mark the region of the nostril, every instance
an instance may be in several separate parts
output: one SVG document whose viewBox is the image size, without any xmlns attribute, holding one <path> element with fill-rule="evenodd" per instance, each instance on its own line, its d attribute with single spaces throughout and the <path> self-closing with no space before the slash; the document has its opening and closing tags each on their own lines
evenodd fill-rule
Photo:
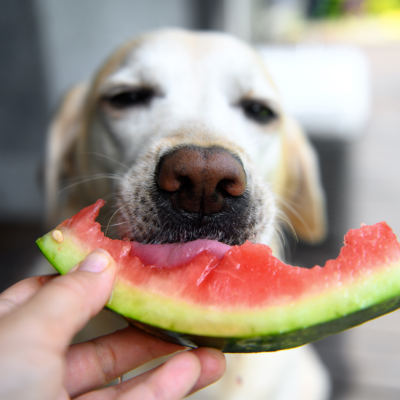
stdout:
<svg viewBox="0 0 400 400">
<path fill-rule="evenodd" d="M 159 165 L 157 176 L 157 183 L 160 188 L 165 191 L 170 192 L 174 192 L 178 190 L 183 186 L 187 185 L 189 180 L 188 178 L 179 174 L 173 167 L 173 165 L 165 165 L 162 160 Z M 171 163 L 166 163 L 169 164 Z"/>
<path fill-rule="evenodd" d="M 243 170 L 243 174 L 238 174 L 238 178 L 234 180 L 228 179 L 224 179 L 219 182 L 217 188 L 221 190 L 226 193 L 226 194 L 231 196 L 236 197 L 240 196 L 244 194 L 246 189 L 246 180 L 245 175 Z"/>
<path fill-rule="evenodd" d="M 243 195 L 246 189 L 246 175 L 240 160 L 226 150 L 218 147 L 206 148 L 192 146 L 178 149 L 162 157 L 157 168 L 157 183 L 160 189 L 169 193 L 172 207 L 192 213 L 201 213 L 205 215 L 218 213 L 227 208 L 226 199 Z"/>
</svg>

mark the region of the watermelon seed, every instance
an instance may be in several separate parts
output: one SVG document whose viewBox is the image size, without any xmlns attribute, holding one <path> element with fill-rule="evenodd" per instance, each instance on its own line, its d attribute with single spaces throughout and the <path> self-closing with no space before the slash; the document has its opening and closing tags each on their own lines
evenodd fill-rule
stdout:
<svg viewBox="0 0 400 400">
<path fill-rule="evenodd" d="M 65 240 L 64 239 L 62 232 L 59 230 L 53 230 L 51 234 L 52 238 L 59 243 L 61 243 Z"/>
</svg>

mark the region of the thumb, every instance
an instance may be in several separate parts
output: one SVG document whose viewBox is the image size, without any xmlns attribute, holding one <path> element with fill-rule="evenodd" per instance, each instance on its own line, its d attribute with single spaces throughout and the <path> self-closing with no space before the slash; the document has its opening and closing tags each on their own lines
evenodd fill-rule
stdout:
<svg viewBox="0 0 400 400">
<path fill-rule="evenodd" d="M 36 333 L 43 338 L 50 338 L 54 345 L 63 347 L 67 345 L 73 337 L 93 316 L 97 314 L 108 301 L 110 297 L 116 277 L 116 265 L 109 253 L 101 249 L 97 249 L 88 255 L 72 272 L 54 279 L 45 285 L 42 290 L 38 293 L 26 304 L 10 316 L 26 326 L 31 335 Z"/>
</svg>

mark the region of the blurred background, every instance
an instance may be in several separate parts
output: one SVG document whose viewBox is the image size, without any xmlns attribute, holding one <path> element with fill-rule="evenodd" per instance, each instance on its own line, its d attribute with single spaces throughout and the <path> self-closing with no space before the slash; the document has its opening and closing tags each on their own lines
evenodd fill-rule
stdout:
<svg viewBox="0 0 400 400">
<path fill-rule="evenodd" d="M 48 122 L 62 95 L 74 83 L 87 80 L 98 66 L 117 45 L 141 32 L 164 27 L 180 27 L 193 29 L 226 31 L 253 44 L 259 49 L 280 89 L 285 106 L 300 122 L 310 137 L 319 154 L 323 180 L 327 195 L 330 230 L 328 239 L 316 248 L 299 244 L 292 251 L 292 263 L 309 267 L 337 256 L 347 229 L 384 220 L 400 235 L 400 156 L 400 0 L 96 0 L 0 0 L 0 291 L 29 274 L 38 255 L 34 241 L 43 234 L 44 211 L 41 183 L 41 171 Z M 362 326 L 319 342 L 316 348 L 330 371 L 333 381 L 332 400 L 400 399 L 400 313 L 396 312 Z"/>
</svg>

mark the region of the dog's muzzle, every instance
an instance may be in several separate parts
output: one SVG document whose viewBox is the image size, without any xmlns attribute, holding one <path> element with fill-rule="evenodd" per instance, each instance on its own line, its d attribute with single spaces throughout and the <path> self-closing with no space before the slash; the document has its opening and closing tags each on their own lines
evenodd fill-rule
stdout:
<svg viewBox="0 0 400 400">
<path fill-rule="evenodd" d="M 244 233 L 243 227 L 249 227 L 249 219 L 250 209 L 246 173 L 239 157 L 225 149 L 217 146 L 209 147 L 199 147 L 190 145 L 174 149 L 161 157 L 156 168 L 154 184 L 151 197 L 157 211 L 158 221 L 157 225 L 163 228 L 149 240 L 141 241 L 148 243 L 173 243 L 186 242 L 198 239 L 208 239 L 217 240 L 230 245 L 243 243 L 249 236 L 249 232 Z"/>
</svg>

